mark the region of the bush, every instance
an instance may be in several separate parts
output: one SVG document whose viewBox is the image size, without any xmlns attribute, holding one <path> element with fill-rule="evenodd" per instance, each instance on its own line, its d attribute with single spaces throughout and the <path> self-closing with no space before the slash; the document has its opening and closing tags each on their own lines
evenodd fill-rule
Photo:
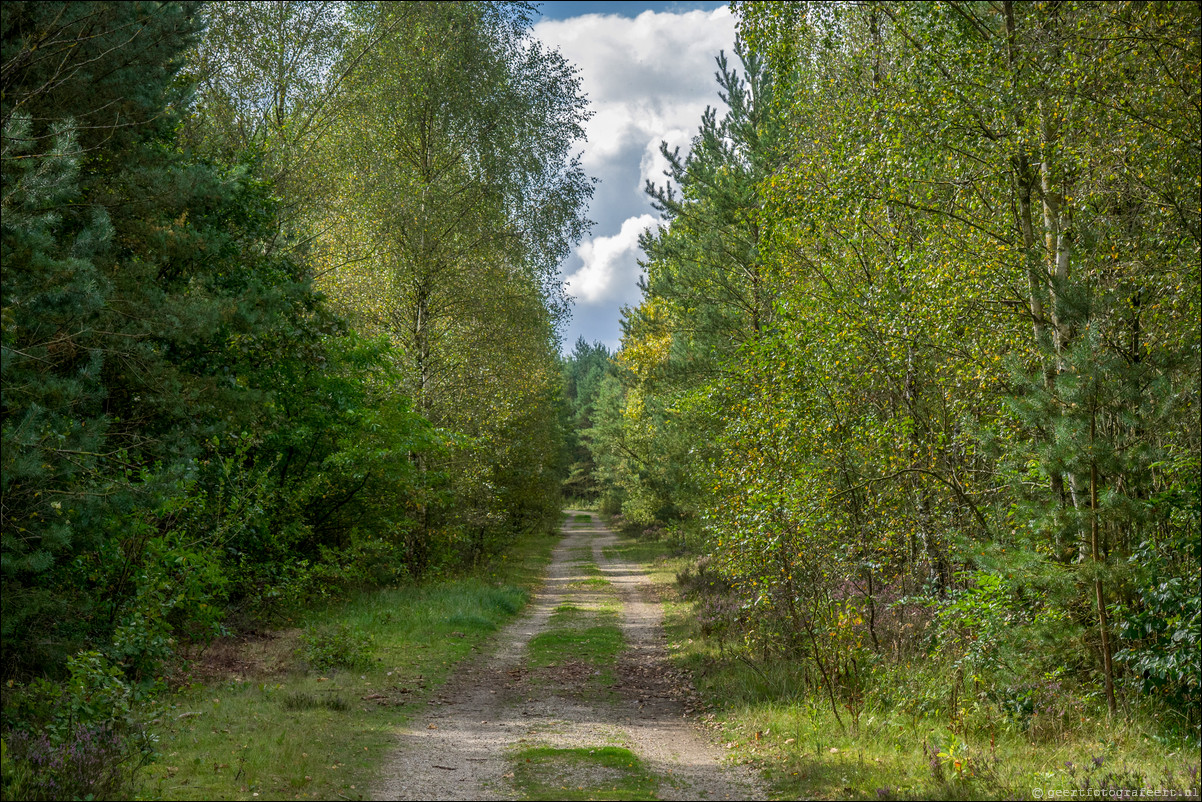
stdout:
<svg viewBox="0 0 1202 802">
<path fill-rule="evenodd" d="M 301 636 L 303 655 L 306 662 L 312 670 L 319 671 L 335 668 L 346 668 L 351 669 L 362 668 L 370 664 L 372 637 L 344 623 L 332 626 L 310 627 Z"/>
<path fill-rule="evenodd" d="M 56 739 L 46 732 L 36 736 L 23 731 L 12 732 L 4 743 L 3 797 L 7 799 L 49 800 L 72 799 L 110 799 L 131 798 L 135 773 L 148 759 L 148 755 L 128 738 L 109 726 L 77 724 L 65 738 Z"/>
<path fill-rule="evenodd" d="M 130 797 L 136 772 L 153 757 L 152 743 L 134 709 L 135 691 L 125 680 L 122 670 L 96 651 L 82 652 L 68 659 L 69 679 L 61 684 L 40 677 L 27 686 L 10 689 L 5 697 L 2 782 L 4 799 L 97 799 Z"/>
</svg>

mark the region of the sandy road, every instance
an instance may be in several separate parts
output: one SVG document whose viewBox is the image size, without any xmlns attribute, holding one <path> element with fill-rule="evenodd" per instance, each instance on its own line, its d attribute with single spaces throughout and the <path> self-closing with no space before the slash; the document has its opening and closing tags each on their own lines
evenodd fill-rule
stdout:
<svg viewBox="0 0 1202 802">
<path fill-rule="evenodd" d="M 638 566 L 606 557 L 603 550 L 617 539 L 592 516 L 590 523 L 574 522 L 574 512 L 554 553 L 547 577 L 526 614 L 496 635 L 490 651 L 461 668 L 436 697 L 427 714 L 415 718 L 403 733 L 373 796 L 377 799 L 517 799 L 519 793 L 512 783 L 511 751 L 533 745 L 560 748 L 618 744 L 637 754 L 647 770 L 661 779 L 657 796 L 663 799 L 763 799 L 763 791 L 752 770 L 722 762 L 723 753 L 686 714 L 687 684 L 668 663 L 661 623 L 663 609 L 652 593 L 649 579 Z M 618 659 L 616 692 L 604 698 L 573 692 L 576 677 L 566 663 L 558 677 L 544 673 L 539 683 L 532 684 L 522 662 L 531 639 L 547 629 L 552 613 L 565 602 L 588 606 L 592 594 L 580 567 L 588 554 L 610 585 L 605 592 L 617 595 L 626 650 Z"/>
</svg>

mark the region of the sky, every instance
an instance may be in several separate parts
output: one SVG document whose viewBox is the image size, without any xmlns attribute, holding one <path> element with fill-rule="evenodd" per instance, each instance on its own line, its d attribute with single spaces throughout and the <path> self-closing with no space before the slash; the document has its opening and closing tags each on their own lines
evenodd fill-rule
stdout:
<svg viewBox="0 0 1202 802">
<path fill-rule="evenodd" d="M 564 330 L 564 353 L 570 352 L 579 335 L 617 350 L 620 339 L 620 307 L 637 303 L 640 252 L 637 236 L 659 219 L 643 189 L 647 179 L 663 184 L 666 164 L 658 150 L 662 140 L 686 153 L 707 105 L 719 106 L 715 59 L 721 50 L 733 54 L 735 23 L 725 2 L 547 2 L 540 4 L 541 18 L 534 26 L 535 35 L 577 66 L 594 116 L 585 126 L 587 141 L 581 146 L 584 171 L 599 179 L 588 214 L 596 224 L 561 267 L 568 295 L 574 299 L 571 319 Z"/>
</svg>

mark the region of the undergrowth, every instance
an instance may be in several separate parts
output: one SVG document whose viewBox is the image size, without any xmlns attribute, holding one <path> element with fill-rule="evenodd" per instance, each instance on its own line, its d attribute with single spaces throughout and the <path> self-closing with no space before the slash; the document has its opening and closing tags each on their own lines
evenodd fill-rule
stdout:
<svg viewBox="0 0 1202 802">
<path fill-rule="evenodd" d="M 931 659 L 892 664 L 871 661 L 859 667 L 862 692 L 852 699 L 838 697 L 834 708 L 803 654 L 786 654 L 749 643 L 738 635 L 738 607 L 730 602 L 724 583 L 703 559 L 678 555 L 663 541 L 625 539 L 612 552 L 643 561 L 667 600 L 665 622 L 673 661 L 689 670 L 707 705 L 706 721 L 734 759 L 751 763 L 763 772 L 774 798 L 867 799 L 970 799 L 1049 798 L 1052 791 L 1074 790 L 1111 796 L 1157 790 L 1179 798 L 1199 798 L 1199 746 L 1196 733 L 1173 733 L 1146 710 L 1128 709 L 1119 720 L 1107 720 L 1104 700 L 1083 695 L 1062 676 L 1034 676 L 1019 681 L 1002 697 L 950 666 Z"/>
<path fill-rule="evenodd" d="M 225 672 L 214 680 L 190 682 L 166 698 L 166 711 L 152 723 L 161 756 L 139 776 L 135 797 L 146 799 L 364 798 L 400 728 L 405 725 L 459 662 L 522 609 L 549 561 L 557 536 L 528 534 L 501 556 L 470 574 L 370 592 L 312 610 L 270 642 L 283 667 L 257 671 L 253 665 Z"/>
</svg>

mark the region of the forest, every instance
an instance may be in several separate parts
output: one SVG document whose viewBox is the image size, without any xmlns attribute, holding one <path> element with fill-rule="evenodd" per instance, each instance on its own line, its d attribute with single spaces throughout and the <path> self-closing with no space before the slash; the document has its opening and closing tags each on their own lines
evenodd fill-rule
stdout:
<svg viewBox="0 0 1202 802">
<path fill-rule="evenodd" d="M 667 225 L 644 234 L 642 300 L 624 311 L 622 345 L 597 380 L 595 349 L 576 347 L 578 430 L 586 446 L 573 473 L 594 477 L 584 492 L 627 527 L 704 556 L 694 577 L 698 621 L 763 665 L 794 663 L 798 681 L 840 726 L 868 706 L 928 711 L 969 730 L 1001 717 L 1025 723 L 1145 715 L 1167 730 L 1198 735 L 1200 707 L 1199 494 L 1200 94 L 1199 7 L 1173 3 L 751 3 L 737 3 L 740 63 L 719 59 L 717 104 L 702 119 L 687 156 L 664 146 L 666 181 L 646 187 Z"/>
<path fill-rule="evenodd" d="M 562 329 L 571 309 L 559 267 L 588 230 L 593 183 L 577 156 L 590 112 L 577 69 L 531 33 L 538 12 L 531 3 L 5 2 L 2 6 L 2 402 L 0 406 L 0 564 L 5 798 L 60 798 L 86 741 L 95 765 L 156 760 L 146 709 L 172 690 L 172 673 L 187 649 L 373 588 L 415 587 L 489 564 L 528 534 L 556 531 L 565 506 L 600 511 L 618 529 L 688 558 L 677 582 L 699 634 L 757 672 L 785 671 L 790 690 L 843 727 L 880 708 L 936 717 L 959 733 L 1132 721 L 1157 737 L 1197 743 L 1202 722 L 1201 331 L 1202 312 L 1202 12 L 1195 2 L 735 2 L 736 52 L 718 55 L 714 105 L 699 121 L 688 152 L 662 147 L 669 170 L 645 189 L 665 223 L 643 234 L 641 300 L 623 310 L 620 348 L 580 340 L 562 357 Z"/>
</svg>

